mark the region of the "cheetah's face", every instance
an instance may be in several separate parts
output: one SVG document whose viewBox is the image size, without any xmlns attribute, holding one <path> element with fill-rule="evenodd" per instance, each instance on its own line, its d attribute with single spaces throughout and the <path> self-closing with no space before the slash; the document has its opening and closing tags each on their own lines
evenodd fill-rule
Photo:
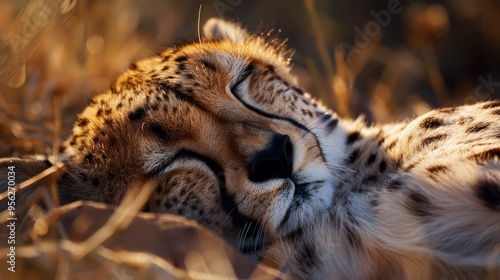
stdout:
<svg viewBox="0 0 500 280">
<path fill-rule="evenodd" d="M 222 231 L 230 238 L 250 237 L 261 231 L 271 238 L 285 234 L 313 221 L 316 216 L 331 207 L 334 190 L 336 162 L 341 158 L 335 150 L 341 150 L 340 135 L 336 135 L 337 119 L 322 109 L 295 85 L 283 53 L 266 44 L 263 39 L 251 36 L 235 25 L 218 20 L 210 20 L 205 27 L 206 41 L 168 50 L 159 56 L 139 62 L 118 79 L 111 92 L 98 96 L 79 118 L 67 150 L 73 165 L 96 172 L 96 165 L 106 169 L 115 185 L 122 178 L 132 179 L 134 171 L 127 166 L 140 167 L 143 176 L 158 181 L 158 188 L 148 207 L 153 211 L 178 213 L 197 220 L 216 231 Z M 98 189 L 100 201 L 107 193 Z"/>
</svg>

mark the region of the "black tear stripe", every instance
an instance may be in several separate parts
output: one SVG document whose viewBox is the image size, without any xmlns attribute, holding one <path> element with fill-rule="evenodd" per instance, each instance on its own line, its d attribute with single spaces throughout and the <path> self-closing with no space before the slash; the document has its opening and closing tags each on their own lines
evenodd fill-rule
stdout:
<svg viewBox="0 0 500 280">
<path fill-rule="evenodd" d="M 251 237 L 260 233 L 262 228 L 258 222 L 240 213 L 233 196 L 227 192 L 224 173 L 222 167 L 216 162 L 210 158 L 188 150 L 180 150 L 179 152 L 167 161 L 148 173 L 150 178 L 156 177 L 164 170 L 176 161 L 186 159 L 194 158 L 206 164 L 206 165 L 212 172 L 217 179 L 220 193 L 221 205 L 226 214 L 231 218 L 234 225 L 239 229 L 243 228 L 245 225 L 247 228 L 249 233 L 252 233 Z"/>
<path fill-rule="evenodd" d="M 279 116 L 266 112 L 244 101 L 242 97 L 238 93 L 238 86 L 248 78 L 256 70 L 256 66 L 252 64 L 249 64 L 242 73 L 240 77 L 234 85 L 230 88 L 231 92 L 236 99 L 248 109 L 258 114 L 267 118 L 280 120 L 289 122 L 296 127 L 304 131 L 313 135 L 316 142 L 320 148 L 320 144 L 318 140 L 316 135 L 305 126 L 301 124 L 295 120 L 287 117 Z M 320 155 L 323 162 L 327 162 L 324 155 L 322 149 L 320 149 Z"/>
<path fill-rule="evenodd" d="M 222 207 L 226 213 L 232 220 L 234 225 L 239 229 L 246 227 L 248 233 L 253 237 L 259 234 L 262 230 L 261 224 L 256 220 L 254 220 L 240 213 L 233 196 L 228 193 L 226 187 L 226 181 L 224 176 L 224 172 L 221 166 L 212 159 L 202 155 L 189 151 L 183 151 L 184 156 L 192 157 L 202 161 L 209 167 L 215 175 L 219 184 L 220 198 Z"/>
</svg>

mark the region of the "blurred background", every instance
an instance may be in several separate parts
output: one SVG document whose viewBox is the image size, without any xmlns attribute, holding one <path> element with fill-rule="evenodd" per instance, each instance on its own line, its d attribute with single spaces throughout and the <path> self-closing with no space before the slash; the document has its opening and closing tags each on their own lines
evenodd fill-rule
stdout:
<svg viewBox="0 0 500 280">
<path fill-rule="evenodd" d="M 269 31 L 281 38 L 288 38 L 288 46 L 296 51 L 293 58 L 294 72 L 301 86 L 345 117 L 365 116 L 368 122 L 389 122 L 410 118 L 439 106 L 452 106 L 500 97 L 500 0 L 448 0 L 436 1 L 396 0 L 292 0 L 288 1 L 242 0 L 177 1 L 169 0 L 134 1 L 130 0 L 0 0 L 0 157 L 28 154 L 50 154 L 68 135 L 77 115 L 88 103 L 92 96 L 107 89 L 118 74 L 125 70 L 132 61 L 159 52 L 165 47 L 197 39 L 199 8 L 201 25 L 210 17 L 221 17 L 239 22 L 253 32 L 266 35 Z"/>
</svg>

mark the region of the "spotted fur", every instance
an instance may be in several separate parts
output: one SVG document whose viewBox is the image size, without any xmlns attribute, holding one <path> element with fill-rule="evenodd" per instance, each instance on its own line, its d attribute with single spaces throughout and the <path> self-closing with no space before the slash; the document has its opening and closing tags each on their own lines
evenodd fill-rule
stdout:
<svg viewBox="0 0 500 280">
<path fill-rule="evenodd" d="M 148 211 L 174 213 L 196 220 L 225 238 L 243 252 L 288 273 L 295 279 L 465 279 L 499 277 L 500 203 L 500 100 L 459 107 L 435 110 L 409 121 L 392 124 L 367 126 L 363 119 L 351 120 L 341 119 L 302 91 L 290 74 L 289 55 L 282 43 L 251 35 L 235 24 L 213 19 L 204 26 L 205 37 L 201 42 L 170 48 L 155 56 L 135 63 L 119 77 L 110 90 L 95 97 L 76 122 L 71 136 L 66 143 L 68 173 L 61 183 L 64 201 L 84 199 L 118 204 L 133 180 L 155 180 L 157 187 L 147 206 Z"/>
</svg>

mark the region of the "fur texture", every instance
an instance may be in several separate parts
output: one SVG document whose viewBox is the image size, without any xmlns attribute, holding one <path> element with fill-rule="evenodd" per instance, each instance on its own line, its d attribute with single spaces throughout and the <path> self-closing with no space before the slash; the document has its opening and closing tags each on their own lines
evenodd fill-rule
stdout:
<svg viewBox="0 0 500 280">
<path fill-rule="evenodd" d="M 95 97 L 78 119 L 66 144 L 68 173 L 61 181 L 65 201 L 90 200 L 118 204 L 132 181 L 154 179 L 158 186 L 148 205 L 148 211 L 173 213 L 195 220 L 227 239 L 241 251 L 288 273 L 297 279 L 463 279 L 499 277 L 500 211 L 500 101 L 436 110 L 407 122 L 383 125 L 368 126 L 361 120 L 342 120 L 301 90 L 289 72 L 289 53 L 280 42 L 249 34 L 236 24 L 212 18 L 204 27 L 206 38 L 200 42 L 168 49 L 160 54 L 133 64 L 128 71 L 121 75 L 111 89 Z"/>
</svg>

